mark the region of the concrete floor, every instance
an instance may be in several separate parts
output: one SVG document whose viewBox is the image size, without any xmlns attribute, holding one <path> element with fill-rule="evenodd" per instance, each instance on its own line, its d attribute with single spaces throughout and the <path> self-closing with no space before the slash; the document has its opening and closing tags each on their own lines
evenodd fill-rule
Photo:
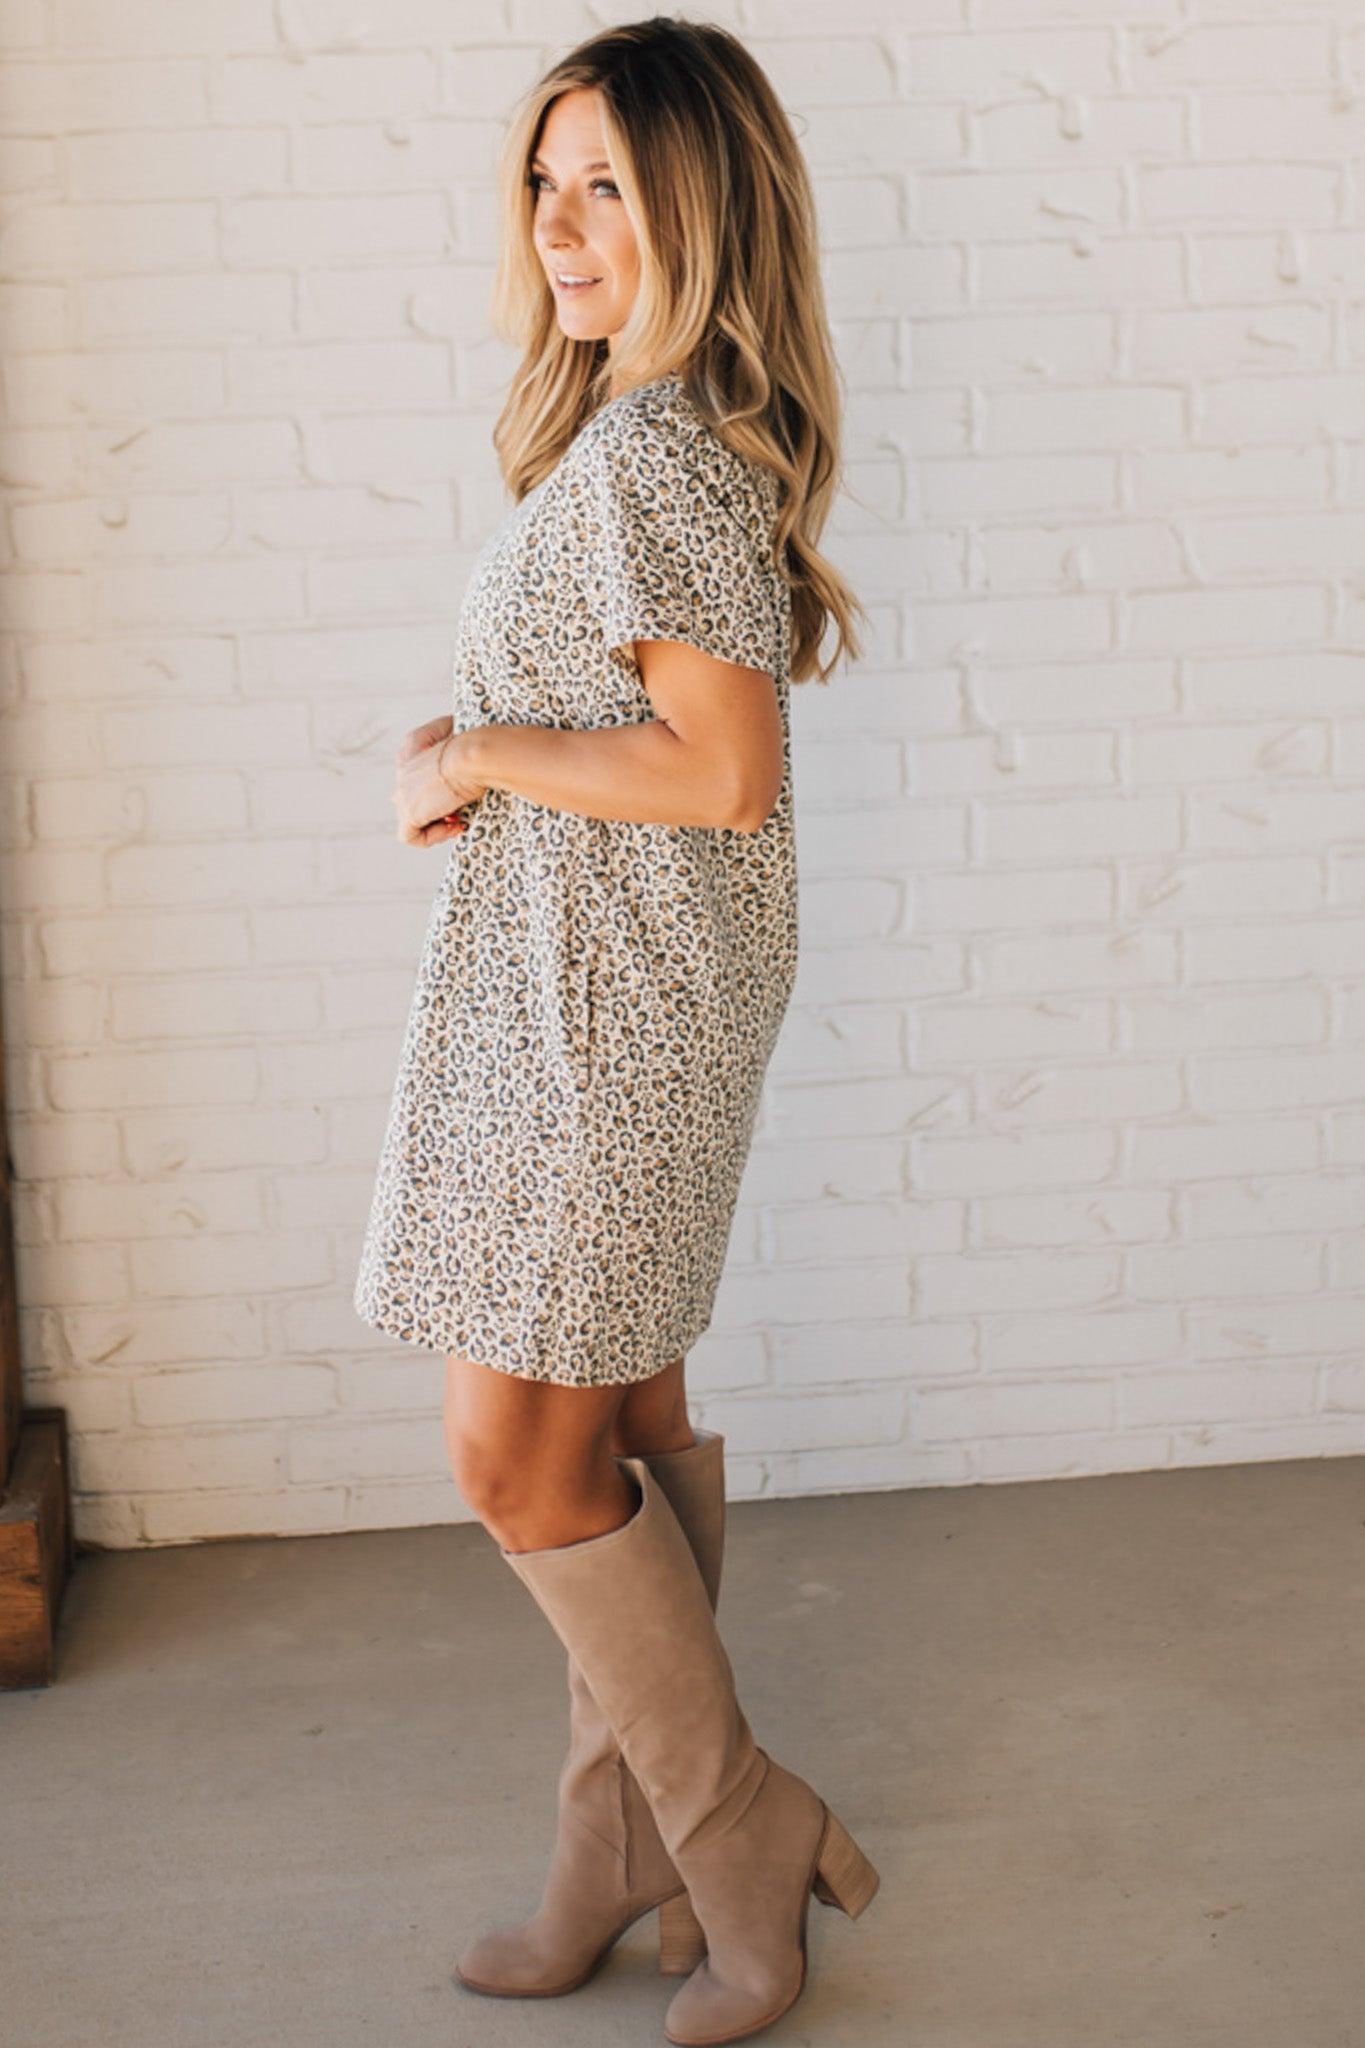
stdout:
<svg viewBox="0 0 1365 2048">
<path fill-rule="evenodd" d="M 812 1903 L 808 1989 L 766 2039 L 839 2048 L 1362 2048 L 1365 2018 L 1365 1460 L 1304 1461 L 732 1506 L 722 1624 L 758 1740 L 816 1784 L 881 1869 L 882 1890 L 858 1923 Z M 516 1918 L 537 1900 L 564 1737 L 563 1655 L 546 1622 L 478 1525 L 83 1556 L 66 1600 L 58 1678 L 52 1688 L 0 1695 L 0 1914 L 9 1923 L 0 1999 L 4 2042 L 33 2048 L 601 2048 L 658 2042 L 675 1982 L 655 1972 L 649 1918 L 624 1937 L 595 1981 L 567 1998 L 537 2002 L 483 1999 L 449 1982 L 451 1961 L 476 1930 Z"/>
</svg>

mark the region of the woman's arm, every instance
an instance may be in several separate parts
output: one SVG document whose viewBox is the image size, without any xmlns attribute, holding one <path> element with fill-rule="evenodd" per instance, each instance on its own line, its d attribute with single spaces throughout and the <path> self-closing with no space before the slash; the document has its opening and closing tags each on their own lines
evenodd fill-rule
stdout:
<svg viewBox="0 0 1365 2048">
<path fill-rule="evenodd" d="M 546 806 L 610 820 L 758 830 L 769 816 L 781 786 L 784 766 L 780 717 L 771 675 L 731 664 L 678 641 L 639 641 L 634 644 L 644 684 L 658 716 L 650 722 L 586 730 L 504 725 L 479 726 L 453 736 L 445 749 L 444 768 L 453 784 L 462 769 L 476 783 L 503 788 Z"/>
</svg>

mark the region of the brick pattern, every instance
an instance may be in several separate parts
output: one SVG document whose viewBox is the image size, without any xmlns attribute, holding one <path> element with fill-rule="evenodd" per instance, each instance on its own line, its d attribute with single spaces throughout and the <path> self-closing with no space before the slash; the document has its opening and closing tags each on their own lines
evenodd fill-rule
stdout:
<svg viewBox="0 0 1365 2048">
<path fill-rule="evenodd" d="M 756 0 L 718 13 L 747 36 L 797 116 L 815 180 L 848 409 L 848 489 L 829 541 L 873 615 L 864 663 L 792 698 L 803 876 L 803 970 L 771 1075 L 712 1331 L 690 1360 L 696 1419 L 727 1433 L 736 1496 L 958 1483 L 1365 1451 L 1365 233 L 1365 20 L 1355 0 L 1053 0 Z M 541 62 L 594 24 L 568 0 L 395 0 L 373 16 L 327 0 L 10 0 L 0 16 L 4 767 L 0 882 L 28 1397 L 70 1410 L 82 1538 L 118 1546 L 460 1519 L 439 1430 L 440 1361 L 372 1338 L 348 1307 L 357 1247 L 420 937 L 439 863 L 391 836 L 390 757 L 402 732 L 442 707 L 463 577 L 504 501 L 488 438 L 508 364 L 488 339 L 493 163 L 501 110 Z"/>
</svg>

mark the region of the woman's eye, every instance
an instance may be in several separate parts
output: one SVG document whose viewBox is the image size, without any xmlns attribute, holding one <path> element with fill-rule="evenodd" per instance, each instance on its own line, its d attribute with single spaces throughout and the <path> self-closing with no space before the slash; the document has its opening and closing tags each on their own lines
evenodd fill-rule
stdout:
<svg viewBox="0 0 1365 2048">
<path fill-rule="evenodd" d="M 604 188 L 614 196 L 619 197 L 619 191 L 612 180 L 597 179 L 593 181 L 588 190 L 595 191 L 600 187 Z M 548 182 L 542 174 L 531 172 L 527 181 L 533 191 L 538 193 L 542 184 Z"/>
</svg>

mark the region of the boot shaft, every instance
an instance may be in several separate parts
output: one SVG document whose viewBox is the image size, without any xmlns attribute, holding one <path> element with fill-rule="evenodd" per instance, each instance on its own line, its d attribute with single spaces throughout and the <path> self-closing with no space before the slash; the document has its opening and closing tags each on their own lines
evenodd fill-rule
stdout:
<svg viewBox="0 0 1365 2048">
<path fill-rule="evenodd" d="M 740 1815 L 762 1781 L 767 1764 L 736 1698 L 733 1669 L 717 1630 L 707 1586 L 664 1490 L 642 1458 L 618 1460 L 640 1496 L 626 1524 L 580 1543 L 537 1551 L 503 1553 L 572 1654 L 643 1789 L 669 1853 L 675 1856 L 703 1819 L 721 1829 Z"/>
</svg>

